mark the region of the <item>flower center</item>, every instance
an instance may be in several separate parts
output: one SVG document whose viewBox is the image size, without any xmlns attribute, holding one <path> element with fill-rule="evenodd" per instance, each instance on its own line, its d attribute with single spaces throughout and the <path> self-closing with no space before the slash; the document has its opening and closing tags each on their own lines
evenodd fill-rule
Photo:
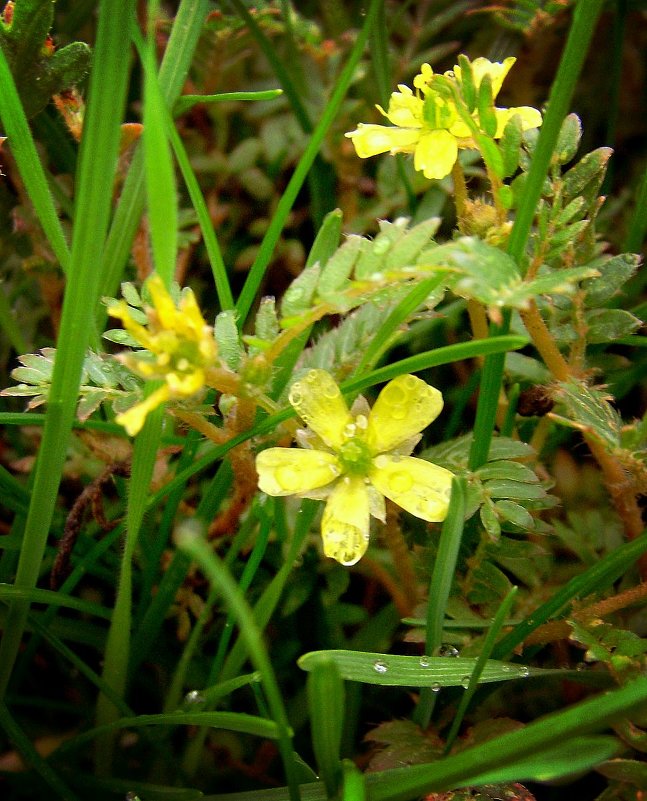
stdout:
<svg viewBox="0 0 647 801">
<path fill-rule="evenodd" d="M 351 436 L 342 445 L 337 455 L 345 473 L 353 475 L 366 475 L 371 467 L 371 453 L 366 442 L 362 438 L 355 436 Z"/>
</svg>

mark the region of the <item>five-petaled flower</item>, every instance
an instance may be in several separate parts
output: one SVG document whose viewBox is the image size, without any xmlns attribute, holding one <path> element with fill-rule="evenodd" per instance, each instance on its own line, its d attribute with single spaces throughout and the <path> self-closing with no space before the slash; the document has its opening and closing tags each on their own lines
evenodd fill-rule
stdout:
<svg viewBox="0 0 647 801">
<path fill-rule="evenodd" d="M 389 382 L 380 393 L 372 409 L 360 395 L 350 411 L 339 389 L 329 372 L 313 369 L 291 386 L 289 401 L 310 430 L 298 432 L 297 439 L 304 449 L 288 448 L 269 448 L 258 453 L 256 462 L 260 489 L 269 495 L 278 496 L 296 495 L 327 500 L 321 523 L 324 553 L 345 565 L 355 564 L 367 550 L 370 515 L 385 521 L 385 496 L 412 514 L 426 521 L 442 521 L 446 517 L 451 489 L 452 472 L 409 454 L 420 438 L 419 432 L 438 416 L 443 406 L 441 393 L 413 375 L 403 375 Z"/>
<path fill-rule="evenodd" d="M 110 307 L 110 315 L 121 319 L 127 332 L 142 346 L 143 350 L 121 355 L 120 359 L 135 373 L 148 380 L 163 380 L 163 384 L 142 401 L 116 417 L 116 421 L 125 427 L 130 436 L 138 433 L 142 426 L 148 413 L 166 401 L 187 398 L 203 390 L 205 386 L 205 371 L 217 361 L 217 348 L 212 329 L 203 318 L 193 292 L 189 289 L 184 289 L 177 306 L 160 277 L 155 273 L 148 280 L 146 285 L 154 306 L 146 309 L 148 320 L 146 327 L 133 318 L 132 310 L 123 299 Z"/>
<path fill-rule="evenodd" d="M 356 129 L 345 135 L 351 139 L 360 158 L 365 158 L 382 153 L 413 153 L 415 170 L 423 172 L 427 179 L 442 179 L 450 173 L 458 157 L 458 148 L 476 148 L 471 127 L 461 116 L 453 99 L 441 95 L 432 85 L 434 74 L 429 64 L 423 64 L 420 72 L 414 79 L 415 92 L 405 85 L 398 85 L 399 91 L 392 93 L 387 111 L 378 105 L 379 110 L 395 127 L 360 123 Z M 500 63 L 478 58 L 471 64 L 474 83 L 477 92 L 485 75 L 490 76 L 493 100 L 497 95 L 505 77 L 516 60 L 513 56 Z M 515 115 L 519 116 L 523 130 L 539 127 L 542 121 L 541 112 L 531 107 L 523 106 L 507 109 L 495 108 L 497 127 L 494 137 L 500 138 L 508 121 Z M 462 70 L 456 65 L 453 70 L 444 74 L 446 79 L 453 81 L 460 94 L 462 91 Z M 476 126 L 481 127 L 477 110 L 471 116 Z"/>
</svg>

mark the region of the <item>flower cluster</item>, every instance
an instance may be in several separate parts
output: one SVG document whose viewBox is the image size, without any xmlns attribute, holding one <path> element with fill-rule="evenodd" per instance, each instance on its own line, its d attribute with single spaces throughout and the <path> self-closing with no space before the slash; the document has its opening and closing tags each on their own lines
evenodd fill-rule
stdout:
<svg viewBox="0 0 647 801">
<path fill-rule="evenodd" d="M 127 332 L 142 346 L 143 350 L 132 353 L 124 354 L 119 357 L 128 368 L 147 380 L 163 380 L 163 384 L 140 403 L 117 416 L 116 421 L 125 427 L 129 435 L 135 435 L 141 429 L 148 413 L 168 400 L 187 398 L 203 390 L 206 383 L 206 370 L 216 363 L 218 352 L 212 329 L 204 320 L 191 289 L 184 290 L 177 306 L 160 277 L 155 274 L 148 279 L 146 284 L 153 306 L 146 309 L 148 323 L 145 327 L 134 318 L 132 310 L 123 299 L 110 307 L 110 314 L 114 317 L 121 319 Z"/>
<path fill-rule="evenodd" d="M 392 93 L 387 111 L 378 105 L 377 108 L 395 127 L 360 123 L 356 129 L 345 135 L 351 139 L 360 158 L 365 158 L 382 153 L 413 153 L 414 167 L 429 179 L 442 179 L 450 173 L 457 159 L 459 148 L 476 148 L 472 127 L 461 112 L 453 98 L 442 93 L 433 84 L 436 77 L 429 64 L 423 64 L 420 72 L 413 80 L 415 92 L 406 85 L 398 85 L 399 91 Z M 504 79 L 515 61 L 515 57 L 508 57 L 503 63 L 491 62 L 484 58 L 477 58 L 471 65 L 474 88 L 477 94 L 485 75 L 490 77 L 493 100 L 497 97 Z M 515 115 L 519 116 L 523 130 L 539 127 L 542 121 L 541 113 L 530 106 L 510 108 L 493 108 L 497 123 L 494 138 L 500 138 L 508 121 Z M 453 85 L 459 97 L 463 97 L 463 79 L 461 67 L 456 65 L 453 70 L 443 74 Z M 470 116 L 477 129 L 483 129 L 476 109 Z"/>
<path fill-rule="evenodd" d="M 368 544 L 370 515 L 385 521 L 385 497 L 425 521 L 441 521 L 446 517 L 451 489 L 452 472 L 409 454 L 420 438 L 419 432 L 438 416 L 443 406 L 441 393 L 413 375 L 403 375 L 389 382 L 380 393 L 372 409 L 361 396 L 349 411 L 339 388 L 329 372 L 314 368 L 292 385 L 289 397 L 291 405 L 309 428 L 296 436 L 302 448 L 269 448 L 259 453 L 256 462 L 260 489 L 272 496 L 294 495 L 327 500 L 321 526 L 325 554 L 348 566 L 356 563 L 366 551 Z"/>
</svg>

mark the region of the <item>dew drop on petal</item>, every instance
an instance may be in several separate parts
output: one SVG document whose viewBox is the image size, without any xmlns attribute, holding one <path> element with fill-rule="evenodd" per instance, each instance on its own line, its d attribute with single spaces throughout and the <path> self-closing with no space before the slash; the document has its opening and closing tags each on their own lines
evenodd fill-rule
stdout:
<svg viewBox="0 0 647 801">
<path fill-rule="evenodd" d="M 275 475 L 276 482 L 280 485 L 282 489 L 288 492 L 297 488 L 301 482 L 300 472 L 295 468 L 288 465 L 287 465 L 276 468 Z"/>
<path fill-rule="evenodd" d="M 289 400 L 291 404 L 295 407 L 301 404 L 303 398 L 302 394 L 297 386 L 293 386 L 289 393 Z"/>
<path fill-rule="evenodd" d="M 363 414 L 358 414 L 355 420 L 355 423 L 358 429 L 363 430 L 367 429 L 368 425 L 368 420 L 367 416 Z"/>
<path fill-rule="evenodd" d="M 381 674 L 385 674 L 388 670 L 388 666 L 383 660 L 378 660 L 373 663 L 373 668 L 377 673 Z"/>
<path fill-rule="evenodd" d="M 381 469 L 387 466 L 389 462 L 389 457 L 384 454 L 382 454 L 375 457 L 374 462 L 375 467 Z"/>
<path fill-rule="evenodd" d="M 388 479 L 388 487 L 395 493 L 399 493 L 408 492 L 413 485 L 413 481 L 411 477 L 408 473 L 400 471 L 392 474 Z"/>
<path fill-rule="evenodd" d="M 439 656 L 446 657 L 459 657 L 459 650 L 453 646 L 448 644 L 445 644 L 440 646 L 439 652 Z"/>
</svg>

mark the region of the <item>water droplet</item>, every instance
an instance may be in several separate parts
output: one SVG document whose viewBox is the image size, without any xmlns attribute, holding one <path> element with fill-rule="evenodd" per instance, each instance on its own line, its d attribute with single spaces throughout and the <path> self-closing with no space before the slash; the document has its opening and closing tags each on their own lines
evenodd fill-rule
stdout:
<svg viewBox="0 0 647 801">
<path fill-rule="evenodd" d="M 469 685 L 470 681 L 470 676 L 464 676 L 461 680 L 461 686 L 466 689 Z"/>
<path fill-rule="evenodd" d="M 383 660 L 378 660 L 373 663 L 373 668 L 377 673 L 381 674 L 385 674 L 388 670 L 388 666 Z"/>
<path fill-rule="evenodd" d="M 439 656 L 446 657 L 459 657 L 459 650 L 453 646 L 448 644 L 445 644 L 440 646 L 439 652 Z"/>
<path fill-rule="evenodd" d="M 275 470 L 275 477 L 277 482 L 283 490 L 288 491 L 295 490 L 299 485 L 301 480 L 301 476 L 298 470 L 291 466 L 281 466 Z"/>
<path fill-rule="evenodd" d="M 437 682 L 436 682 L 431 685 L 431 690 L 433 693 L 437 693 L 441 690 L 441 685 Z"/>
<path fill-rule="evenodd" d="M 186 694 L 184 698 L 184 703 L 192 705 L 201 704 L 205 702 L 205 699 L 201 693 L 197 690 L 191 690 Z"/>
<path fill-rule="evenodd" d="M 388 479 L 388 487 L 395 493 L 403 493 L 409 491 L 413 485 L 413 480 L 409 474 L 403 471 L 399 471 L 392 474 Z"/>
<path fill-rule="evenodd" d="M 431 662 L 431 658 L 426 655 L 422 655 L 424 656 L 421 656 L 419 661 L 420 667 L 426 668 L 430 666 Z"/>
<path fill-rule="evenodd" d="M 355 423 L 349 423 L 344 426 L 343 433 L 345 437 L 353 437 L 356 433 L 357 428 Z"/>
<path fill-rule="evenodd" d="M 510 672 L 514 669 L 511 666 L 507 665 L 502 665 L 501 668 L 503 672 Z"/>
<path fill-rule="evenodd" d="M 296 407 L 301 404 L 303 397 L 300 388 L 295 385 L 291 389 L 289 395 L 289 400 L 292 405 Z"/>
<path fill-rule="evenodd" d="M 522 666 L 518 668 L 518 675 L 521 677 L 528 677 L 530 673 L 530 669 L 526 666 Z"/>
<path fill-rule="evenodd" d="M 368 418 L 363 414 L 358 414 L 355 419 L 355 423 L 358 429 L 363 430 L 367 429 L 368 425 Z"/>
<path fill-rule="evenodd" d="M 389 459 L 386 455 L 382 454 L 375 457 L 373 461 L 374 465 L 379 469 L 383 468 L 389 463 Z"/>
</svg>

